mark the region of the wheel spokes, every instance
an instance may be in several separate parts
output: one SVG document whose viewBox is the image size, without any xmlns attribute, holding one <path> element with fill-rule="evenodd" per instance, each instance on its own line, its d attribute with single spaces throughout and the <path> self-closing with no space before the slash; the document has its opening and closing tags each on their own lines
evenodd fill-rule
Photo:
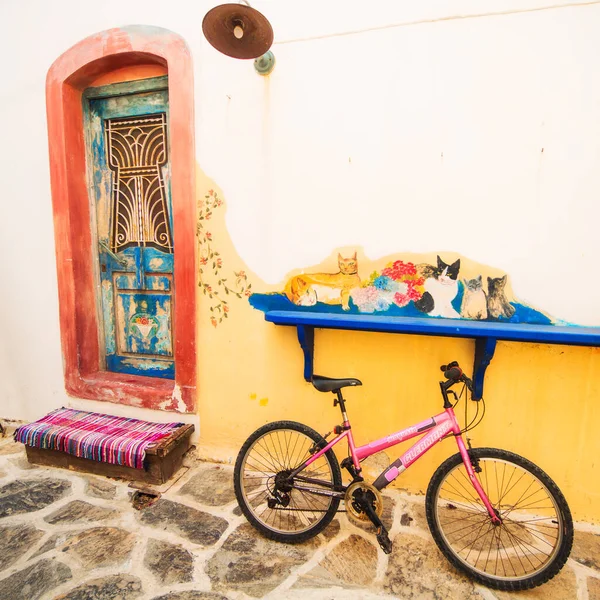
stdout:
<svg viewBox="0 0 600 600">
<path fill-rule="evenodd" d="M 550 493 L 538 478 L 527 470 L 514 463 L 495 459 L 481 458 L 478 478 L 493 507 L 497 510 L 502 520 L 500 526 L 493 525 L 486 508 L 474 489 L 462 462 L 450 471 L 442 481 L 438 491 L 435 517 L 442 535 L 453 553 L 459 560 L 482 574 L 500 579 L 515 579 L 527 577 L 540 571 L 555 556 L 560 540 L 560 520 L 557 507 Z"/>
<path fill-rule="evenodd" d="M 312 527 L 323 518 L 332 502 L 331 497 L 314 494 L 287 484 L 276 491 L 278 474 L 290 473 L 310 457 L 309 449 L 314 445 L 315 441 L 300 432 L 291 430 L 273 430 L 260 437 L 249 449 L 243 462 L 241 476 L 241 487 L 247 506 L 254 516 L 266 526 L 276 532 L 287 533 L 299 533 Z M 322 456 L 303 471 L 302 476 L 313 480 L 311 486 L 333 489 L 333 476 L 331 467 L 326 457 Z"/>
</svg>

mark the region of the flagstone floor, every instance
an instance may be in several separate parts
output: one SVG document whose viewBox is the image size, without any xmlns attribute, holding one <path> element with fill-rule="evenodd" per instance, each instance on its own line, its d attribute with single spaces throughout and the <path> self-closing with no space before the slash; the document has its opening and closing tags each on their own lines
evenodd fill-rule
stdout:
<svg viewBox="0 0 600 600">
<path fill-rule="evenodd" d="M 424 517 L 423 498 L 392 491 L 386 494 L 384 517 L 390 525 L 395 550 L 388 556 L 381 552 L 370 529 L 354 526 L 342 512 L 318 537 L 300 545 L 285 545 L 263 539 L 248 525 L 237 507 L 232 487 L 232 467 L 202 462 L 190 451 L 181 477 L 152 505 L 137 511 L 130 498 L 135 491 L 126 482 L 78 474 L 64 470 L 28 465 L 22 446 L 6 438 L 0 440 L 0 600 L 247 600 L 252 598 L 312 600 L 346 599 L 477 600 L 543 599 L 562 600 L 600 600 L 600 528 L 579 523 L 572 555 L 562 572 L 546 585 L 527 592 L 509 594 L 482 588 L 456 572 L 439 553 L 429 534 Z"/>
</svg>

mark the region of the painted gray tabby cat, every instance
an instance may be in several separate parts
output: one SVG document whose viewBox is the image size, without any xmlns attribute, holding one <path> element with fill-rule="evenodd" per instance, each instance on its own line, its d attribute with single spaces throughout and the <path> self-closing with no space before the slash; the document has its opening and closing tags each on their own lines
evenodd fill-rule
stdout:
<svg viewBox="0 0 600 600">
<path fill-rule="evenodd" d="M 515 314 L 515 307 L 510 304 L 505 294 L 504 290 L 507 280 L 507 274 L 499 278 L 487 278 L 488 284 L 487 306 L 489 315 L 492 318 L 497 319 L 501 317 L 510 318 Z"/>
</svg>

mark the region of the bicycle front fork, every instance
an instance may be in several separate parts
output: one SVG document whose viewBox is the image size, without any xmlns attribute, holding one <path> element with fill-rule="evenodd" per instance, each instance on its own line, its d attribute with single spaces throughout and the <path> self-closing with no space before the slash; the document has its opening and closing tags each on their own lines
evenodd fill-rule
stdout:
<svg viewBox="0 0 600 600">
<path fill-rule="evenodd" d="M 456 435 L 455 438 L 466 470 L 469 478 L 478 495 L 486 508 L 494 526 L 502 524 L 502 519 L 499 513 L 492 505 L 477 477 L 476 473 L 481 471 L 478 460 L 473 461 L 465 444 L 461 435 Z M 469 444 L 469 450 L 471 447 L 469 442 Z"/>
</svg>

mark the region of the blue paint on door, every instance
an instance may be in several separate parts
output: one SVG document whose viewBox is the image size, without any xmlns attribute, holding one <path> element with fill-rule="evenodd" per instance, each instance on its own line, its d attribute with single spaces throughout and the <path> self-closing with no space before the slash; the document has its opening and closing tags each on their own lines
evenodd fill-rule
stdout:
<svg viewBox="0 0 600 600">
<path fill-rule="evenodd" d="M 157 78 L 157 89 L 143 92 L 131 93 L 131 83 L 127 84 L 127 93 L 120 93 L 124 88 L 122 84 L 101 88 L 101 97 L 94 97 L 94 90 L 88 90 L 84 96 L 89 178 L 92 187 L 98 246 L 98 274 L 101 292 L 99 298 L 106 369 L 110 371 L 172 379 L 175 370 L 172 335 L 174 310 L 172 228 L 172 216 L 169 181 L 168 144 L 168 94 L 164 78 Z"/>
</svg>

